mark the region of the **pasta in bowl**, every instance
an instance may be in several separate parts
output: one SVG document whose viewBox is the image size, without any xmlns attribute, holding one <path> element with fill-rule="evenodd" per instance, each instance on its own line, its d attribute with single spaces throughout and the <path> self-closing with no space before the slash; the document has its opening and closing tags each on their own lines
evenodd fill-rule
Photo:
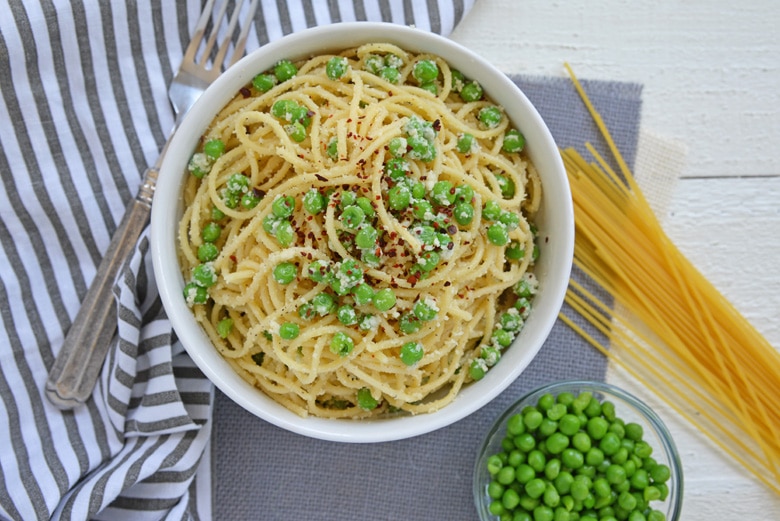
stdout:
<svg viewBox="0 0 780 521">
<path fill-rule="evenodd" d="M 347 441 L 378 441 L 415 435 L 443 426 L 480 407 L 512 381 L 537 353 L 554 320 L 565 290 L 571 256 L 570 198 L 555 146 L 538 115 L 512 84 L 504 96 L 493 80 L 500 73 L 448 40 L 409 28 L 379 24 L 359 24 L 305 31 L 251 54 L 210 88 L 188 116 L 187 133 L 177 135 L 178 159 L 164 162 L 158 193 L 171 180 L 166 200 L 178 202 L 153 213 L 153 247 L 165 252 L 153 258 L 164 304 L 185 347 L 210 378 L 239 404 L 276 424 L 307 435 Z M 529 112 L 525 118 L 512 116 L 519 100 Z"/>
</svg>

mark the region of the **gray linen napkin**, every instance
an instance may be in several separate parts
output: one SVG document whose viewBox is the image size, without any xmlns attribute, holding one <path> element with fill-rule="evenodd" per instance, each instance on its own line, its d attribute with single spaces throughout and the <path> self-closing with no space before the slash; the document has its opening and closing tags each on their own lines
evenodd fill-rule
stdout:
<svg viewBox="0 0 780 521">
<path fill-rule="evenodd" d="M 492 422 L 515 400 L 531 389 L 552 381 L 575 378 L 604 380 L 607 360 L 559 320 L 539 354 L 516 382 L 484 408 L 447 428 L 407 440 L 365 445 L 341 444 L 311 439 L 284 431 L 249 414 L 220 392 L 216 392 L 212 453 L 215 470 L 215 518 L 222 520 L 258 520 L 316 519 L 321 521 L 378 520 L 468 520 L 477 518 L 472 493 L 472 473 L 477 451 Z M 515 81 L 535 105 L 549 126 L 559 147 L 573 146 L 585 153 L 583 145 L 588 140 L 607 158 L 606 147 L 568 78 L 516 77 Z M 591 99 L 600 112 L 629 164 L 633 164 L 638 136 L 641 104 L 641 86 L 634 84 L 608 82 L 582 81 Z M 583 321 L 583 326 L 598 339 L 599 334 Z"/>
</svg>

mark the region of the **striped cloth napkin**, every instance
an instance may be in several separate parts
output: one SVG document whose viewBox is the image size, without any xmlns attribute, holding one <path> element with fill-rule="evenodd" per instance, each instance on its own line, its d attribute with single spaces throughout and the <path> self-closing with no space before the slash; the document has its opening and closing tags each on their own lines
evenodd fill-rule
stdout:
<svg viewBox="0 0 780 521">
<path fill-rule="evenodd" d="M 212 420 L 213 388 L 180 347 L 161 307 L 153 277 L 147 234 L 142 237 L 115 285 L 119 327 L 97 388 L 85 407 L 65 413 L 48 404 L 41 390 L 50 367 L 125 208 L 138 189 L 144 169 L 154 161 L 174 121 L 166 91 L 200 14 L 200 1 L 160 2 L 149 0 L 105 2 L 3 0 L 0 11 L 0 85 L 0 313 L 3 328 L 0 351 L 0 517 L 12 519 L 210 519 L 211 511 L 210 461 L 207 455 Z M 475 0 L 430 0 L 423 2 L 380 0 L 262 0 L 247 45 L 249 51 L 289 33 L 314 25 L 360 20 L 389 21 L 448 35 L 469 10 Z"/>
</svg>

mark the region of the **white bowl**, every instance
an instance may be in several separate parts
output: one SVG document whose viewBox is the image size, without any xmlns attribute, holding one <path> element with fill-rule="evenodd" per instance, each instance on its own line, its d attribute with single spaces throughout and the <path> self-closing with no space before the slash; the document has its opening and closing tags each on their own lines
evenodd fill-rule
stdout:
<svg viewBox="0 0 780 521">
<path fill-rule="evenodd" d="M 557 146 L 543 120 L 527 98 L 509 78 L 483 58 L 454 42 L 434 34 L 404 26 L 380 23 L 358 22 L 319 27 L 301 31 L 264 46 L 242 59 L 216 80 L 193 106 L 171 142 L 162 165 L 154 197 L 151 221 L 151 235 L 154 270 L 162 301 L 176 334 L 195 363 L 218 388 L 246 410 L 281 428 L 315 438 L 345 442 L 377 442 L 401 439 L 427 433 L 454 423 L 485 405 L 505 389 L 521 374 L 538 352 L 555 322 L 567 288 L 573 253 L 574 223 L 570 189 Z M 370 42 L 390 42 L 412 52 L 426 52 L 440 56 L 467 77 L 479 80 L 487 96 L 500 105 L 527 140 L 527 153 L 541 175 L 543 199 L 536 221 L 543 242 L 541 258 L 534 269 L 541 285 L 534 301 L 534 310 L 515 342 L 483 379 L 463 388 L 453 403 L 433 413 L 373 420 L 340 420 L 311 417 L 303 418 L 285 408 L 242 379 L 217 352 L 182 298 L 184 284 L 176 254 L 177 226 L 182 211 L 181 190 L 186 174 L 186 165 L 201 136 L 219 110 L 258 73 L 269 68 L 281 59 L 297 59 L 358 46 Z"/>
</svg>

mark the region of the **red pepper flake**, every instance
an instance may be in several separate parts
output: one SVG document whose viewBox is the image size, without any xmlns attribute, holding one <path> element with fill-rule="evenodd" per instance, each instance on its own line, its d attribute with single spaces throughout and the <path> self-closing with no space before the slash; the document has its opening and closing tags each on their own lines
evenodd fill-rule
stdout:
<svg viewBox="0 0 780 521">
<path fill-rule="evenodd" d="M 451 282 L 449 281 L 445 281 L 444 284 L 445 287 L 449 287 L 451 284 Z"/>
<path fill-rule="evenodd" d="M 450 235 L 454 235 L 457 231 L 457 227 L 454 225 L 450 225 L 447 227 L 447 231 Z M 451 244 L 453 243 L 448 243 Z"/>
<path fill-rule="evenodd" d="M 409 284 L 413 286 L 419 281 L 419 277 L 416 275 L 411 275 L 406 279 Z"/>
<path fill-rule="evenodd" d="M 318 180 L 322 182 L 326 182 L 327 180 L 328 179 L 324 176 L 318 173 L 316 173 L 315 176 Z"/>
<path fill-rule="evenodd" d="M 233 263 L 237 263 L 237 259 L 235 255 L 230 255 L 230 258 Z"/>
<path fill-rule="evenodd" d="M 441 130 L 441 121 L 438 119 L 436 119 L 433 123 L 432 125 L 434 130 L 438 132 L 439 131 Z"/>
<path fill-rule="evenodd" d="M 242 87 L 240 90 L 240 95 L 241 93 L 242 97 L 246 99 L 247 98 L 251 96 L 251 92 L 249 88 L 245 87 Z"/>
</svg>

